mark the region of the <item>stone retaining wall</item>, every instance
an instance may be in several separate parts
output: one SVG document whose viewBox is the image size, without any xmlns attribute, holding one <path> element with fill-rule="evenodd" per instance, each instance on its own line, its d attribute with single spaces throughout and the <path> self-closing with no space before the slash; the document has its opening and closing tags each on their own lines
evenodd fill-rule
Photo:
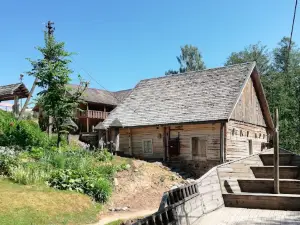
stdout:
<svg viewBox="0 0 300 225">
<path fill-rule="evenodd" d="M 221 189 L 217 172 L 216 167 L 214 167 L 202 177 L 195 181 L 195 183 L 184 186 L 170 191 L 165 193 L 162 199 L 162 202 L 158 211 L 158 212 L 135 223 L 136 225 L 151 224 L 174 224 L 183 225 L 196 224 L 202 215 L 208 213 L 221 207 L 223 207 L 224 203 L 222 196 Z M 166 215 L 171 215 L 171 218 L 176 218 L 176 224 L 173 220 L 167 219 Z"/>
</svg>

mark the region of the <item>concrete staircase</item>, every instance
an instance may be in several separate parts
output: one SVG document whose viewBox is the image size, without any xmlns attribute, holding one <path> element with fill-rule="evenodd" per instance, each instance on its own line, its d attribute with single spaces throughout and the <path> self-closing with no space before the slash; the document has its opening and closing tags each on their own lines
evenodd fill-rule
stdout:
<svg viewBox="0 0 300 225">
<path fill-rule="evenodd" d="M 248 167 L 248 174 L 244 173 L 244 178 L 242 173 L 238 174 L 239 169 L 237 163 L 235 167 L 233 163 L 231 167 L 235 173 L 233 173 L 236 178 L 236 180 L 238 187 L 233 190 L 232 193 L 223 193 L 224 203 L 226 207 L 255 208 L 279 210 L 300 210 L 300 181 L 299 173 L 300 157 L 290 153 L 280 153 L 280 165 L 279 169 L 280 187 L 280 194 L 274 194 L 274 190 L 273 183 L 274 183 L 273 174 L 274 167 L 273 162 L 273 154 L 261 154 L 257 157 L 255 165 L 247 165 L 243 164 L 244 167 Z"/>
</svg>

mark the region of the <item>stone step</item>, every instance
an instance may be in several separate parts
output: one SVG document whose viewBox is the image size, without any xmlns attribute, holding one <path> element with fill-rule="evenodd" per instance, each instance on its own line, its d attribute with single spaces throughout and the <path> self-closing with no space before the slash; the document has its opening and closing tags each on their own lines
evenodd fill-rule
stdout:
<svg viewBox="0 0 300 225">
<path fill-rule="evenodd" d="M 271 179 L 274 178 L 274 167 L 272 166 L 252 166 L 250 167 L 256 179 L 257 178 L 267 178 Z M 279 166 L 279 178 L 282 179 L 297 179 L 298 177 L 299 171 L 299 167 L 297 166 Z"/>
<path fill-rule="evenodd" d="M 270 194 L 250 193 L 242 193 L 238 194 L 223 194 L 224 203 L 226 207 L 250 208 L 257 209 L 261 209 L 282 210 L 299 211 L 300 209 L 300 195 L 277 194 Z"/>
<path fill-rule="evenodd" d="M 261 193 L 267 193 L 271 194 L 274 193 L 274 179 L 238 179 L 238 183 L 242 192 Z M 279 184 L 280 189 L 280 193 L 285 194 L 300 194 L 300 180 L 290 179 L 280 179 L 280 186 Z"/>
<path fill-rule="evenodd" d="M 279 156 L 279 165 L 286 166 L 291 165 L 293 158 L 294 154 L 286 153 L 281 153 Z M 265 166 L 270 166 L 274 165 L 274 155 L 272 154 L 261 154 L 260 157 L 262 161 Z"/>
</svg>

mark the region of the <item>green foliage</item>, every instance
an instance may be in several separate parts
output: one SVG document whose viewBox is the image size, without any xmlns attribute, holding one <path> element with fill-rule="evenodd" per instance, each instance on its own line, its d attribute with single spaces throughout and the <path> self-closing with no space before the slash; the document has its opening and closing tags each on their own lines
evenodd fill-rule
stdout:
<svg viewBox="0 0 300 225">
<path fill-rule="evenodd" d="M 270 69 L 270 55 L 267 49 L 267 46 L 263 45 L 259 42 L 257 44 L 251 45 L 248 46 L 244 48 L 244 50 L 238 52 L 234 52 L 229 56 L 225 65 L 229 65 L 241 63 L 256 61 L 258 70 L 259 70 L 260 74 L 267 74 Z"/>
<path fill-rule="evenodd" d="M 11 179 L 17 183 L 24 184 L 24 185 L 31 184 L 35 184 L 39 183 L 44 182 L 50 177 L 50 173 L 44 168 L 40 167 L 39 164 L 29 163 L 25 163 L 23 164 L 19 164 L 16 166 L 11 166 L 9 170 L 10 176 Z"/>
<path fill-rule="evenodd" d="M 172 75 L 177 74 L 180 72 L 175 70 L 170 69 L 164 73 L 166 74 L 164 75 Z"/>
<path fill-rule="evenodd" d="M 51 177 L 48 182 L 51 187 L 62 190 L 73 190 L 82 193 L 84 193 L 92 197 L 95 201 L 102 202 L 106 202 L 110 196 L 112 192 L 112 187 L 109 181 L 104 178 L 92 176 L 88 173 L 85 173 L 81 171 L 72 170 L 66 169 L 68 170 L 59 170 L 53 173 Z"/>
<path fill-rule="evenodd" d="M 92 167 L 95 160 L 92 156 L 92 154 L 84 150 L 77 150 L 75 151 L 64 151 L 66 152 L 60 151 L 49 151 L 46 155 L 44 159 L 46 161 L 54 167 L 57 168 L 62 169 L 83 170 L 87 170 L 91 167 Z"/>
<path fill-rule="evenodd" d="M 12 149 L 5 147 L 0 147 L 0 175 L 4 175 L 9 176 L 10 174 L 10 168 L 13 167 L 17 166 L 19 162 L 18 158 L 16 157 L 16 153 L 14 149 Z"/>
<path fill-rule="evenodd" d="M 38 124 L 32 121 L 28 120 L 24 120 L 18 121 L 14 118 L 12 114 L 4 112 L 5 111 L 0 111 L 0 146 L 18 146 L 22 148 L 30 148 L 35 146 L 44 147 L 48 146 L 48 136 L 40 130 Z"/>
<path fill-rule="evenodd" d="M 97 164 L 99 160 L 108 162 L 112 159 L 107 155 L 109 154 L 107 151 L 103 153 L 96 153 L 89 152 L 85 150 L 75 150 L 77 151 L 54 152 L 50 153 L 45 159 L 47 161 L 55 168 L 59 169 L 52 173 L 51 177 L 48 182 L 50 186 L 58 189 L 65 190 L 74 190 L 79 192 L 84 193 L 92 197 L 97 201 L 103 202 L 107 201 L 107 200 L 110 195 L 112 190 L 111 183 L 113 177 L 118 168 L 110 164 L 105 164 L 101 165 Z"/>
<path fill-rule="evenodd" d="M 181 48 L 181 55 L 179 56 L 177 56 L 177 60 L 180 65 L 179 71 L 173 70 L 169 70 L 165 72 L 165 75 L 168 75 L 182 73 L 192 71 L 202 70 L 205 69 L 205 65 L 202 59 L 202 56 L 197 47 L 190 45 L 186 45 L 182 47 Z"/>
<path fill-rule="evenodd" d="M 94 153 L 94 157 L 98 160 L 103 162 L 107 161 L 111 161 L 113 159 L 113 155 L 107 150 L 109 149 L 104 149 L 99 152 L 100 151 L 98 151 Z"/>
<path fill-rule="evenodd" d="M 45 47 L 40 47 L 36 48 L 43 54 L 43 58 L 35 61 L 33 60 L 29 60 L 32 65 L 32 70 L 27 73 L 39 79 L 37 85 L 43 90 L 38 93 L 39 97 L 39 103 L 47 117 L 53 117 L 58 136 L 57 137 L 57 146 L 60 147 L 61 138 L 61 134 L 68 133 L 69 128 L 66 124 L 66 121 L 74 116 L 74 112 L 78 108 L 79 100 L 87 85 L 86 83 L 81 83 L 76 92 L 70 94 L 70 92 L 67 87 L 67 85 L 71 80 L 69 75 L 73 72 L 68 67 L 70 60 L 71 53 L 65 51 L 63 42 L 57 42 L 53 35 L 47 35 L 45 31 Z"/>
<path fill-rule="evenodd" d="M 5 147 L 0 147 L 0 174 L 8 177 L 14 182 L 26 185 L 47 182 L 52 187 L 63 190 L 68 190 L 77 191 L 88 195 L 95 199 L 96 201 L 103 202 L 107 201 L 112 191 L 112 182 L 114 174 L 118 171 L 118 166 L 113 165 L 111 162 L 113 158 L 111 154 L 106 150 L 93 152 L 82 149 L 77 146 L 64 146 L 58 149 L 56 147 L 52 147 L 50 140 L 47 147 L 32 147 L 25 150 L 20 150 L 19 148 Z"/>
<path fill-rule="evenodd" d="M 120 225 L 124 223 L 124 221 L 122 220 L 118 220 L 105 224 L 108 225 Z"/>
<path fill-rule="evenodd" d="M 130 168 L 127 163 L 123 163 L 117 166 L 117 171 L 129 170 L 128 169 Z"/>
</svg>

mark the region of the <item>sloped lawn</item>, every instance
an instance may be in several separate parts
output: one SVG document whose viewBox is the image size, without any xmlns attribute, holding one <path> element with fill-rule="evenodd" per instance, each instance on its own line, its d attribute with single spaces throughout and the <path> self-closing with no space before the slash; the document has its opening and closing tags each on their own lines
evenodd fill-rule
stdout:
<svg viewBox="0 0 300 225">
<path fill-rule="evenodd" d="M 36 186 L 28 185 L 22 185 L 14 183 L 7 179 L 1 178 L 0 181 L 0 225 L 27 225 L 37 224 L 41 225 L 48 224 L 86 224 L 98 221 L 97 220 L 97 215 L 101 209 L 101 205 L 92 201 L 90 197 L 79 193 L 67 191 L 60 191 L 41 185 Z"/>
</svg>

